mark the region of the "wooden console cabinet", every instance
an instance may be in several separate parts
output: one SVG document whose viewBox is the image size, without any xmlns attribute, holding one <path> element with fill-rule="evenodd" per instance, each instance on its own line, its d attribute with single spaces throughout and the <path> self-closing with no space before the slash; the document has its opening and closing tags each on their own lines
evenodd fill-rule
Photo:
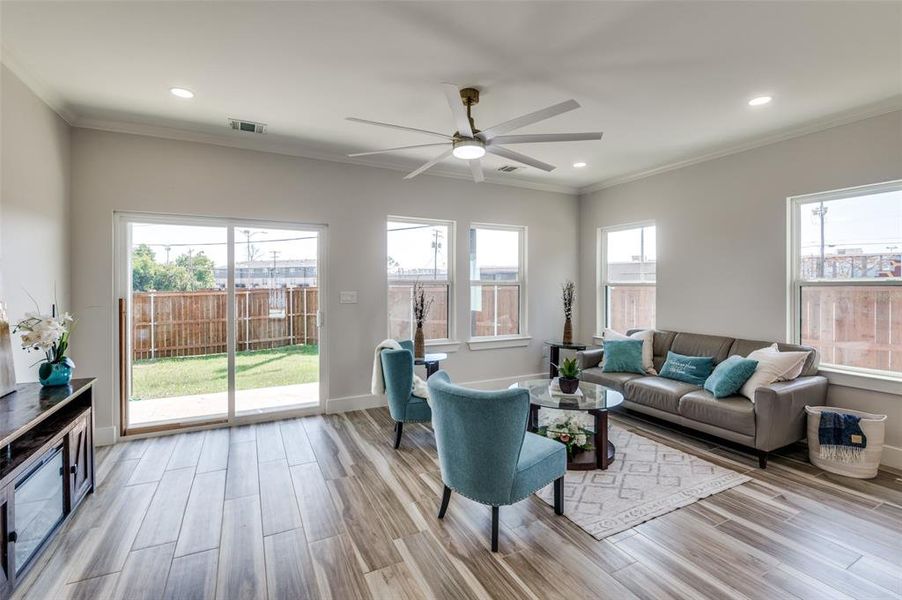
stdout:
<svg viewBox="0 0 902 600">
<path fill-rule="evenodd" d="M 94 488 L 94 444 L 93 379 L 76 379 L 67 386 L 43 388 L 38 384 L 19 385 L 14 393 L 0 398 L 0 600 L 8 598 L 56 533 L 82 501 Z"/>
</svg>

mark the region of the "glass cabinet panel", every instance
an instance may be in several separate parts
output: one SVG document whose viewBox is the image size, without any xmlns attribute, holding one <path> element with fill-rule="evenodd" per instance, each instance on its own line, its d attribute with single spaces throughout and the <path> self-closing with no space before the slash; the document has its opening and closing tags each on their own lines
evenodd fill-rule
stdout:
<svg viewBox="0 0 902 600">
<path fill-rule="evenodd" d="M 16 535 L 15 550 L 15 559 L 16 571 L 20 572 L 43 542 L 64 517 L 63 470 L 63 462 L 62 447 L 57 447 L 46 455 L 32 470 L 16 483 L 14 494 L 14 514 Z"/>
</svg>

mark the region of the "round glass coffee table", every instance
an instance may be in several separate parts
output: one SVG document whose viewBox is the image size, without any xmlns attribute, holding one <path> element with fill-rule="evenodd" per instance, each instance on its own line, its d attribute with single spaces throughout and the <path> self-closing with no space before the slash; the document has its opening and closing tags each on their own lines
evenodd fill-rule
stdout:
<svg viewBox="0 0 902 600">
<path fill-rule="evenodd" d="M 509 387 L 528 389 L 530 397 L 530 412 L 526 428 L 532 432 L 538 431 L 538 413 L 540 408 L 564 410 L 582 411 L 594 416 L 594 452 L 583 452 L 575 455 L 572 460 L 568 460 L 567 469 L 578 470 L 606 469 L 614 459 L 615 448 L 608 438 L 608 410 L 623 403 L 623 396 L 619 392 L 598 384 L 580 381 L 579 386 L 582 396 L 561 396 L 551 393 L 549 387 L 551 379 L 535 379 L 519 381 Z"/>
</svg>

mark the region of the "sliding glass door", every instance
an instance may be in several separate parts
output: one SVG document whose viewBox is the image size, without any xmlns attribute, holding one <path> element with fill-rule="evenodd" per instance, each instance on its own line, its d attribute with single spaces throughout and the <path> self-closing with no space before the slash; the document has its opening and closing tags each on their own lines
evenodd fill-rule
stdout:
<svg viewBox="0 0 902 600">
<path fill-rule="evenodd" d="M 247 420 L 256 415 L 317 409 L 321 406 L 320 374 L 320 291 L 323 230 L 318 227 L 146 215 L 118 215 L 117 242 L 120 252 L 117 282 L 124 309 L 120 321 L 122 428 L 128 433 L 209 423 Z"/>
</svg>

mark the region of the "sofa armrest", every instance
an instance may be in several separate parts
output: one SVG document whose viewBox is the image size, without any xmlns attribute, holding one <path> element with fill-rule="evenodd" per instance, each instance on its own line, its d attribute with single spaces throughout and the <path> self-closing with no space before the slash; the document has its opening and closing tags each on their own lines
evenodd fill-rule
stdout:
<svg viewBox="0 0 902 600">
<path fill-rule="evenodd" d="M 755 392 L 756 449 L 764 451 L 772 451 L 806 438 L 806 420 L 805 405 L 825 406 L 828 382 L 824 376 L 808 376 L 785 382 L 779 382 L 757 388 Z"/>
<path fill-rule="evenodd" d="M 603 349 L 589 349 L 591 350 L 580 351 L 576 353 L 577 360 L 581 369 L 587 369 L 597 367 L 602 362 L 603 356 Z"/>
</svg>

